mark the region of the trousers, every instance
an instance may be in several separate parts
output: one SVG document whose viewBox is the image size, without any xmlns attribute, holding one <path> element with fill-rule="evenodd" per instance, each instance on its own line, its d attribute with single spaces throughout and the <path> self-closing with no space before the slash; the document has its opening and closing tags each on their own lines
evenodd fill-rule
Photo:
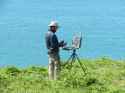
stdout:
<svg viewBox="0 0 125 93">
<path fill-rule="evenodd" d="M 50 53 L 52 54 L 48 54 L 49 62 L 48 68 L 48 72 L 49 80 L 57 80 L 59 76 L 61 69 L 61 67 L 59 66 L 61 66 L 59 53 Z"/>
</svg>

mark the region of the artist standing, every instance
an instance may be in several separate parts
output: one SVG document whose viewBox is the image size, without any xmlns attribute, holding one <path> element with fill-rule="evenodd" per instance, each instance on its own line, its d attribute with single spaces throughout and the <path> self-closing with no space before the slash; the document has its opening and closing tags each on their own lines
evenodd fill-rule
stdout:
<svg viewBox="0 0 125 93">
<path fill-rule="evenodd" d="M 51 21 L 49 25 L 47 26 L 49 26 L 49 30 L 46 34 L 46 38 L 45 36 L 46 42 L 46 46 L 48 50 L 48 54 L 49 62 L 48 70 L 49 78 L 50 80 L 54 80 L 58 79 L 59 74 L 61 69 L 60 64 L 62 63 L 60 63 L 59 48 L 64 46 L 67 44 L 63 42 L 65 41 L 63 41 L 59 42 L 57 37 L 56 34 L 55 34 L 58 28 L 59 27 L 57 22 L 55 21 Z"/>
</svg>

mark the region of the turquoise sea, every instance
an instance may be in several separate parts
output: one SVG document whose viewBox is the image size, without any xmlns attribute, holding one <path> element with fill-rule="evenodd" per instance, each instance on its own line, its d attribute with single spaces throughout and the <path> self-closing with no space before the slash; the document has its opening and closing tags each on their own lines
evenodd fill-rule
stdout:
<svg viewBox="0 0 125 93">
<path fill-rule="evenodd" d="M 47 52 L 45 45 L 45 41 L 44 38 L 46 33 L 48 29 L 48 25 L 51 20 L 57 20 L 59 23 L 60 27 L 58 32 L 57 33 L 58 37 L 60 40 L 64 39 L 69 45 L 70 46 L 71 44 L 73 33 L 81 32 L 83 33 L 83 37 L 82 48 L 78 50 L 78 53 L 80 57 L 85 58 L 97 58 L 105 56 L 108 57 L 115 59 L 122 60 L 120 59 L 125 59 L 125 1 L 123 0 L 59 0 L 5 0 L 0 0 L 0 66 L 11 65 L 22 66 L 20 67 L 31 65 L 48 65 Z M 70 56 L 71 52 L 63 51 L 61 51 L 61 55 L 60 53 L 62 59 L 66 59 Z"/>
</svg>

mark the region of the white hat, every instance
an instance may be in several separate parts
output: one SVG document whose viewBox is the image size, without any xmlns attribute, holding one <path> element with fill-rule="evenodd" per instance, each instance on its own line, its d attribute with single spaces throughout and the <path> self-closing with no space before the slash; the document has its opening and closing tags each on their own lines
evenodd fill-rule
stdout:
<svg viewBox="0 0 125 93">
<path fill-rule="evenodd" d="M 49 25 L 47 26 L 54 26 L 58 27 L 58 23 L 55 21 L 51 21 Z"/>
</svg>

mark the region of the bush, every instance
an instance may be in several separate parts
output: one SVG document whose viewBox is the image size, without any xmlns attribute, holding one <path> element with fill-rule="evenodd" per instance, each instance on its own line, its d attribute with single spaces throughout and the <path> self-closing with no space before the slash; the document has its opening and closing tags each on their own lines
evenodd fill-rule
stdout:
<svg viewBox="0 0 125 93">
<path fill-rule="evenodd" d="M 115 61 L 110 59 L 102 58 L 103 59 L 89 60 L 84 59 L 82 63 L 83 65 L 84 63 L 87 67 L 88 72 L 86 76 L 84 76 L 83 70 L 82 70 L 77 62 L 73 64 L 73 66 L 71 69 L 67 68 L 63 68 L 60 75 L 59 80 L 52 80 L 54 81 L 48 80 L 48 73 L 47 68 L 35 66 L 28 67 L 24 69 L 20 69 L 14 66 L 2 68 L 0 70 L 0 93 L 44 93 L 70 93 L 68 92 L 75 93 L 125 93 L 125 71 L 124 66 L 125 68 L 125 63 L 122 61 Z"/>
</svg>

